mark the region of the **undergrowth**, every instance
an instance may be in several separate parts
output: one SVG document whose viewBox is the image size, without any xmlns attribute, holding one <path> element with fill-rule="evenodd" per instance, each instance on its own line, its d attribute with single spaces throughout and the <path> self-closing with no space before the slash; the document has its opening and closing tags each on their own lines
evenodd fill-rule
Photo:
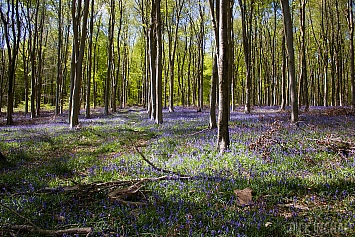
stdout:
<svg viewBox="0 0 355 237">
<path fill-rule="evenodd" d="M 70 130 L 62 117 L 21 125 L 0 127 L 0 150 L 7 158 L 7 163 L 0 163 L 0 194 L 1 198 L 0 215 L 0 236 L 36 236 L 35 233 L 11 231 L 11 226 L 25 224 L 27 220 L 44 229 L 64 229 L 70 227 L 92 227 L 92 236 L 355 236 L 355 230 L 355 178 L 354 134 L 355 120 L 352 114 L 318 108 L 311 108 L 310 112 L 301 115 L 299 124 L 290 124 L 288 112 L 279 112 L 269 108 L 257 109 L 251 114 L 247 115 L 237 111 L 231 113 L 230 127 L 231 147 L 226 153 L 220 154 L 216 149 L 217 130 L 208 130 L 208 112 L 199 113 L 185 108 L 177 108 L 175 113 L 164 113 L 164 123 L 158 126 L 148 119 L 145 111 L 136 109 L 124 110 L 106 117 L 97 116 L 91 119 L 81 119 L 80 127 Z M 135 149 L 139 149 L 155 166 L 190 176 L 190 179 L 173 179 L 146 183 L 140 191 L 140 197 L 147 205 L 129 205 L 110 199 L 103 192 L 90 195 L 60 191 L 63 187 L 111 181 L 158 177 L 165 175 L 144 161 Z M 253 201 L 248 205 L 239 205 L 234 190 L 240 190 L 251 187 Z M 6 206 L 20 215 L 14 215 Z M 57 191 L 43 192 L 48 189 Z"/>
</svg>

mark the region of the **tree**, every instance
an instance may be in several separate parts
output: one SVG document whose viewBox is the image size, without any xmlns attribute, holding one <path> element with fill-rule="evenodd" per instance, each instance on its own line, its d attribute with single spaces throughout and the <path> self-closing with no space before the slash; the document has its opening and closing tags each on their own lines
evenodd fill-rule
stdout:
<svg viewBox="0 0 355 237">
<path fill-rule="evenodd" d="M 62 51 L 61 53 L 63 43 L 62 38 L 63 30 L 62 11 L 62 0 L 59 0 L 58 3 L 58 42 L 57 61 L 57 73 L 56 92 L 56 106 L 55 113 L 56 115 L 60 114 L 60 104 L 61 98 L 60 93 L 60 89 L 63 82 L 62 79 L 63 79 L 62 62 L 62 56 L 61 58 L 62 53 Z"/>
<path fill-rule="evenodd" d="M 252 70 L 251 65 L 251 32 L 252 20 L 254 5 L 254 0 L 251 0 L 249 8 L 249 10 L 247 13 L 247 7 L 246 0 L 239 0 L 239 5 L 241 10 L 242 28 L 243 43 L 244 55 L 244 59 L 246 67 L 245 74 L 246 72 L 245 94 L 245 113 L 250 113 L 251 105 L 251 90 L 252 85 L 251 70 Z"/>
<path fill-rule="evenodd" d="M 151 84 L 150 93 L 151 94 L 150 99 L 151 106 L 149 111 L 151 119 L 155 121 L 155 123 L 159 124 L 163 122 L 162 113 L 162 60 L 163 56 L 162 47 L 162 36 L 160 0 L 153 0 L 151 7 L 151 13 L 149 39 L 149 46 L 150 68 L 150 75 L 151 79 L 150 84 Z"/>
<path fill-rule="evenodd" d="M 300 75 L 301 73 L 299 84 L 299 100 L 300 102 L 302 98 L 302 101 L 305 106 L 305 111 L 309 110 L 308 89 L 308 81 L 306 53 L 306 49 L 305 34 L 306 30 L 305 21 L 306 13 L 305 15 L 306 9 L 306 0 L 300 0 L 300 41 L 301 47 L 300 51 L 301 71 Z"/>
<path fill-rule="evenodd" d="M 169 90 L 169 112 L 173 112 L 174 110 L 174 82 L 175 58 L 178 39 L 178 35 L 179 25 L 181 17 L 181 13 L 184 6 L 185 0 L 178 0 L 173 2 L 175 3 L 173 10 L 172 17 L 171 21 L 167 22 L 168 43 L 169 53 L 169 76 L 170 78 L 169 83 L 170 81 Z M 168 12 L 168 4 L 166 0 L 166 12 Z"/>
<path fill-rule="evenodd" d="M 91 116 L 91 89 L 92 69 L 92 64 L 93 58 L 92 60 L 93 48 L 93 38 L 94 18 L 94 1 L 91 1 L 91 9 L 90 18 L 89 35 L 88 54 L 88 64 L 87 75 L 86 94 L 86 118 L 90 118 Z"/>
<path fill-rule="evenodd" d="M 219 4 L 220 4 L 219 0 L 213 1 L 215 0 L 209 0 L 210 9 L 213 31 L 214 31 L 215 43 L 215 47 L 213 55 L 213 64 L 211 80 L 210 99 L 210 118 L 209 125 L 210 129 L 217 128 L 216 113 L 217 92 L 218 70 L 218 58 L 219 52 L 218 54 L 219 44 L 219 16 L 220 18 L 219 11 Z"/>
<path fill-rule="evenodd" d="M 80 97 L 81 83 L 83 71 L 83 60 L 84 56 L 87 26 L 87 22 L 89 9 L 89 0 L 85 0 L 84 3 L 83 16 L 80 22 L 81 16 L 81 1 L 72 0 L 72 8 L 73 30 L 73 45 L 71 74 L 72 76 L 71 80 L 72 82 L 71 102 L 70 125 L 71 129 L 80 123 L 78 119 L 80 108 Z M 80 36 L 79 27 L 81 21 L 82 22 L 81 30 L 81 34 Z"/>
<path fill-rule="evenodd" d="M 204 74 L 203 76 L 204 64 L 204 50 L 205 44 L 204 46 L 205 36 L 205 7 L 201 0 L 199 0 L 199 5 L 198 3 L 199 8 L 199 12 L 200 20 L 198 38 L 198 68 L 197 66 L 198 74 L 197 72 L 198 80 L 198 112 L 201 112 L 203 108 L 204 101 L 203 100 L 203 80 Z"/>
<path fill-rule="evenodd" d="M 353 0 L 348 0 L 347 3 L 347 19 L 349 31 L 350 42 L 350 67 L 351 95 L 351 106 L 354 110 L 355 106 L 355 65 L 354 46 L 354 25 L 353 6 Z"/>
<path fill-rule="evenodd" d="M 219 10 L 220 14 L 219 27 L 219 57 L 218 62 L 219 84 L 219 100 L 218 123 L 218 147 L 221 153 L 228 149 L 230 144 L 228 123 L 229 117 L 229 77 L 229 65 L 228 50 L 230 49 L 228 43 L 231 40 L 227 37 L 231 35 L 227 32 L 230 31 L 228 22 L 230 13 L 230 8 L 231 4 L 230 0 L 220 0 Z"/>
<path fill-rule="evenodd" d="M 293 43 L 293 25 L 288 0 L 280 0 L 281 2 L 282 9 L 284 22 L 284 25 L 286 37 L 287 53 L 288 57 L 289 79 L 289 84 L 291 100 L 291 121 L 293 122 L 297 122 L 298 120 L 298 105 L 296 93 L 296 89 L 295 66 L 295 61 Z"/>
<path fill-rule="evenodd" d="M 13 119 L 12 117 L 14 105 L 15 73 L 17 56 L 19 51 L 19 44 L 21 36 L 21 24 L 19 8 L 19 1 L 9 0 L 6 2 L 7 10 L 5 13 L 1 7 L 0 9 L 0 15 L 3 26 L 5 40 L 6 42 L 8 57 L 8 87 L 7 116 L 7 120 L 6 125 L 13 125 Z"/>
<path fill-rule="evenodd" d="M 156 74 L 156 111 L 155 124 L 159 124 L 163 123 L 162 110 L 162 60 L 163 56 L 162 41 L 162 36 L 161 15 L 161 11 L 160 0 L 155 0 L 156 2 L 156 37 L 157 43 Z"/>
<path fill-rule="evenodd" d="M 111 0 L 110 3 L 110 14 L 109 18 L 108 47 L 108 56 L 107 63 L 108 67 L 106 76 L 105 87 L 105 115 L 109 115 L 109 100 L 111 92 L 110 90 L 110 86 L 112 74 L 113 54 L 113 40 L 114 36 L 115 16 L 115 0 Z"/>
</svg>

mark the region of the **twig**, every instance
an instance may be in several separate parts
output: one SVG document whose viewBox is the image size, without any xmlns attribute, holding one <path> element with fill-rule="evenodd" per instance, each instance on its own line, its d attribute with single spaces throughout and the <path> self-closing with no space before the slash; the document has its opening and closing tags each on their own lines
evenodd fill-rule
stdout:
<svg viewBox="0 0 355 237">
<path fill-rule="evenodd" d="M 176 137 L 185 137 L 197 135 L 197 134 L 202 133 L 206 131 L 214 130 L 210 128 L 206 128 L 204 129 L 203 129 L 199 131 L 193 133 L 187 134 L 183 134 Z"/>
<path fill-rule="evenodd" d="M 33 227 L 31 228 L 39 229 L 41 229 L 37 226 L 27 218 L 21 215 L 17 212 L 11 208 L 4 204 L 0 202 L 0 206 L 4 207 L 6 209 L 22 219 L 26 221 L 26 223 L 30 224 Z"/>
<path fill-rule="evenodd" d="M 190 175 L 184 175 L 180 173 L 165 169 L 158 167 L 148 159 L 145 156 L 135 145 L 134 147 L 137 152 L 142 158 L 145 162 L 146 162 L 154 169 L 161 172 L 171 174 L 177 175 L 179 176 L 190 177 Z"/>
</svg>

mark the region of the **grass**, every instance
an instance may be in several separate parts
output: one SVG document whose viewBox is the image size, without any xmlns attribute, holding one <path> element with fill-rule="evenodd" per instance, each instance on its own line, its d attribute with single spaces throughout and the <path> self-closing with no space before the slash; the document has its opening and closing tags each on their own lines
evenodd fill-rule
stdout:
<svg viewBox="0 0 355 237">
<path fill-rule="evenodd" d="M 288 121 L 289 113 L 278 112 L 266 107 L 247 115 L 240 111 L 232 112 L 230 123 L 231 146 L 229 151 L 223 154 L 217 153 L 215 144 L 217 131 L 208 129 L 208 113 L 179 108 L 173 113 L 164 112 L 164 123 L 158 126 L 148 119 L 144 111 L 137 109 L 123 110 L 104 118 L 98 113 L 91 119 L 81 119 L 81 126 L 71 131 L 64 116 L 53 118 L 48 116 L 31 122 L 22 120 L 15 126 L 0 126 L 0 150 L 8 157 L 8 163 L 0 165 L 0 190 L 1 202 L 43 229 L 64 229 L 70 227 L 93 227 L 91 236 L 355 236 L 355 159 L 353 147 L 345 154 L 331 142 L 337 139 L 352 145 L 355 141 L 355 118 L 342 108 L 323 109 L 315 107 L 300 116 L 300 124 L 292 124 Z M 155 170 L 142 160 L 135 147 L 139 148 L 156 166 L 193 176 L 190 180 L 175 179 L 147 183 L 142 190 L 142 199 L 149 205 L 137 207 L 111 200 L 101 193 L 85 194 L 78 192 L 40 192 L 45 189 L 119 180 L 128 180 L 147 177 L 158 177 L 164 174 Z M 27 224 L 25 220 L 0 206 L 0 235 L 10 236 L 8 225 Z M 233 190 L 248 188 L 253 190 L 253 205 L 239 206 Z M 30 233 L 16 232 L 17 236 L 37 236 Z"/>
</svg>

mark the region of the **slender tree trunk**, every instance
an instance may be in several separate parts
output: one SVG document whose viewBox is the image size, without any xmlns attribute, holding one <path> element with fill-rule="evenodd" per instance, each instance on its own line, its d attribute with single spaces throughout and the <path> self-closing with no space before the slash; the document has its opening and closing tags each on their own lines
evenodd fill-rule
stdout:
<svg viewBox="0 0 355 237">
<path fill-rule="evenodd" d="M 199 6 L 200 20 L 200 24 L 198 36 L 198 66 L 197 71 L 198 79 L 197 77 L 198 83 L 198 110 L 196 111 L 201 112 L 203 109 L 203 103 L 204 105 L 203 98 L 203 76 L 204 70 L 203 72 L 204 66 L 204 42 L 205 28 L 204 23 L 205 25 L 204 18 L 204 8 L 201 2 L 200 2 Z"/>
<path fill-rule="evenodd" d="M 111 0 L 110 9 L 109 28 L 108 50 L 108 63 L 107 61 L 108 66 L 105 84 L 105 115 L 109 115 L 109 101 L 111 93 L 110 93 L 111 88 L 110 88 L 112 73 L 113 50 L 113 39 L 115 20 L 115 1 Z"/>
<path fill-rule="evenodd" d="M 218 36 L 219 30 L 219 4 L 220 4 L 219 0 L 213 1 L 215 0 L 209 0 L 209 2 L 211 13 L 212 24 L 214 32 L 215 42 L 215 49 L 213 55 L 213 65 L 211 81 L 210 98 L 210 116 L 209 125 L 210 129 L 217 128 L 216 110 L 217 94 L 216 96 L 217 91 L 218 71 L 218 58 L 219 38 L 219 34 Z"/>
<path fill-rule="evenodd" d="M 156 113 L 155 124 L 159 124 L 163 123 L 162 110 L 162 59 L 163 55 L 162 46 L 162 29 L 161 25 L 160 0 L 156 0 L 156 34 L 157 46 L 156 77 Z"/>
<path fill-rule="evenodd" d="M 287 71 L 287 61 L 285 44 L 286 44 L 285 40 L 285 36 L 283 36 L 282 39 L 282 74 L 281 91 L 281 103 L 280 110 L 284 111 L 285 110 L 286 100 L 286 79 L 288 74 Z"/>
<path fill-rule="evenodd" d="M 229 65 L 228 53 L 229 47 L 228 42 L 230 42 L 228 31 L 229 30 L 228 23 L 228 18 L 230 10 L 230 0 L 220 0 L 219 11 L 220 11 L 219 30 L 219 58 L 218 62 L 219 84 L 219 101 L 218 124 L 218 147 L 220 152 L 223 152 L 228 149 L 230 144 L 228 123 L 229 117 L 229 91 L 228 93 L 229 85 L 228 87 L 229 81 L 228 77 L 229 73 Z"/>
<path fill-rule="evenodd" d="M 44 5 L 43 3 L 39 28 L 39 34 L 37 38 L 38 42 L 38 50 L 37 55 L 38 59 L 38 64 L 36 76 L 37 76 L 36 95 L 36 116 L 39 117 L 40 115 L 41 102 L 42 94 L 42 85 L 43 75 L 44 61 L 44 57 L 43 46 L 45 46 L 47 41 L 47 38 L 43 44 L 44 24 L 45 12 L 46 10 Z"/>
<path fill-rule="evenodd" d="M 216 97 L 218 74 L 218 57 L 216 52 L 215 51 L 213 58 L 213 67 L 211 81 L 210 100 L 210 114 L 209 127 L 210 129 L 217 128 L 216 113 Z"/>
<path fill-rule="evenodd" d="M 347 13 L 348 26 L 350 35 L 350 73 L 351 93 L 351 108 L 355 109 L 355 63 L 354 44 L 354 25 L 353 6 L 353 0 L 348 0 Z"/>
<path fill-rule="evenodd" d="M 60 113 L 60 103 L 61 99 L 60 94 L 60 87 L 61 89 L 63 75 L 62 74 L 62 56 L 61 58 L 62 52 L 61 53 L 62 47 L 62 40 L 63 28 L 62 23 L 63 25 L 62 18 L 62 0 L 59 0 L 58 3 L 58 37 L 57 64 L 57 72 L 56 91 L 56 104 L 55 102 L 56 107 L 55 111 L 55 115 L 59 115 Z"/>
<path fill-rule="evenodd" d="M 151 83 L 150 92 L 150 99 L 151 107 L 150 114 L 151 120 L 155 121 L 156 115 L 156 84 L 157 86 L 156 79 L 156 61 L 157 51 L 156 46 L 157 48 L 156 37 L 156 23 L 155 25 L 156 17 L 156 4 L 155 0 L 152 0 L 151 17 L 150 25 L 149 40 L 149 45 L 150 71 L 150 79 L 151 77 L 150 85 Z"/>
<path fill-rule="evenodd" d="M 86 94 L 86 109 L 85 107 L 86 112 L 85 116 L 86 118 L 90 118 L 91 116 L 91 88 L 92 68 L 92 58 L 93 34 L 94 14 L 94 1 L 92 1 L 91 4 L 90 23 L 89 37 L 88 54 L 88 66 L 87 75 Z"/>
<path fill-rule="evenodd" d="M 283 14 L 284 21 L 284 25 L 286 36 L 286 40 L 288 57 L 289 79 L 289 83 L 291 99 L 291 121 L 293 122 L 297 122 L 298 120 L 298 105 L 296 89 L 295 67 L 295 61 L 293 43 L 293 31 L 291 15 L 289 7 L 289 3 L 288 0 L 280 0 L 281 2 Z"/>
<path fill-rule="evenodd" d="M 308 90 L 308 79 L 306 53 L 306 47 L 305 36 L 306 30 L 305 21 L 306 13 L 305 15 L 306 7 L 306 0 L 300 0 L 300 32 L 301 52 L 300 56 L 301 58 L 301 73 L 299 90 L 300 94 L 299 99 L 300 102 L 302 97 L 302 101 L 305 106 L 305 111 L 309 111 Z"/>
<path fill-rule="evenodd" d="M 1 20 L 3 24 L 4 35 L 6 43 L 8 55 L 8 83 L 7 120 L 6 125 L 13 125 L 13 118 L 14 98 L 15 76 L 16 63 L 17 57 L 19 50 L 19 44 L 21 36 L 21 22 L 19 16 L 20 15 L 19 10 L 19 5 L 18 1 L 11 0 L 7 2 L 7 11 L 8 12 L 4 13 L 2 8 L 0 8 L 0 14 Z M 11 18 L 12 22 L 7 21 Z"/>
<path fill-rule="evenodd" d="M 85 46 L 87 27 L 87 21 L 89 9 L 89 0 L 85 0 L 84 5 L 83 15 L 82 22 L 83 24 L 81 28 L 81 35 L 79 39 L 79 26 L 80 22 L 79 17 L 81 14 L 80 8 L 79 6 L 76 13 L 76 0 L 73 0 L 72 4 L 72 12 L 74 23 L 73 22 L 74 32 L 74 51 L 76 51 L 75 64 L 75 73 L 72 97 L 72 107 L 70 121 L 70 127 L 72 128 L 79 124 L 79 120 L 78 118 L 80 110 L 80 95 L 83 65 L 83 61 Z"/>
<path fill-rule="evenodd" d="M 27 116 L 29 105 L 29 99 L 28 101 L 29 95 L 29 66 L 28 49 L 27 51 L 24 43 L 23 45 L 23 63 L 24 77 L 25 91 L 24 89 L 25 103 L 25 113 Z M 0 89 L 0 97 L 1 95 L 1 87 Z M 26 30 L 25 33 L 24 37 L 26 37 Z M 1 104 L 0 102 L 0 106 L 1 108 Z"/>
<path fill-rule="evenodd" d="M 245 113 L 250 113 L 251 109 L 251 94 L 252 86 L 251 69 L 252 71 L 251 64 L 251 23 L 253 12 L 253 7 L 254 1 L 252 0 L 250 4 L 249 17 L 247 18 L 246 6 L 246 2 L 243 3 L 243 0 L 239 0 L 239 4 L 241 9 L 242 27 L 243 46 L 244 52 L 244 57 L 246 68 L 246 72 L 245 70 L 246 75 L 245 92 Z"/>
</svg>

